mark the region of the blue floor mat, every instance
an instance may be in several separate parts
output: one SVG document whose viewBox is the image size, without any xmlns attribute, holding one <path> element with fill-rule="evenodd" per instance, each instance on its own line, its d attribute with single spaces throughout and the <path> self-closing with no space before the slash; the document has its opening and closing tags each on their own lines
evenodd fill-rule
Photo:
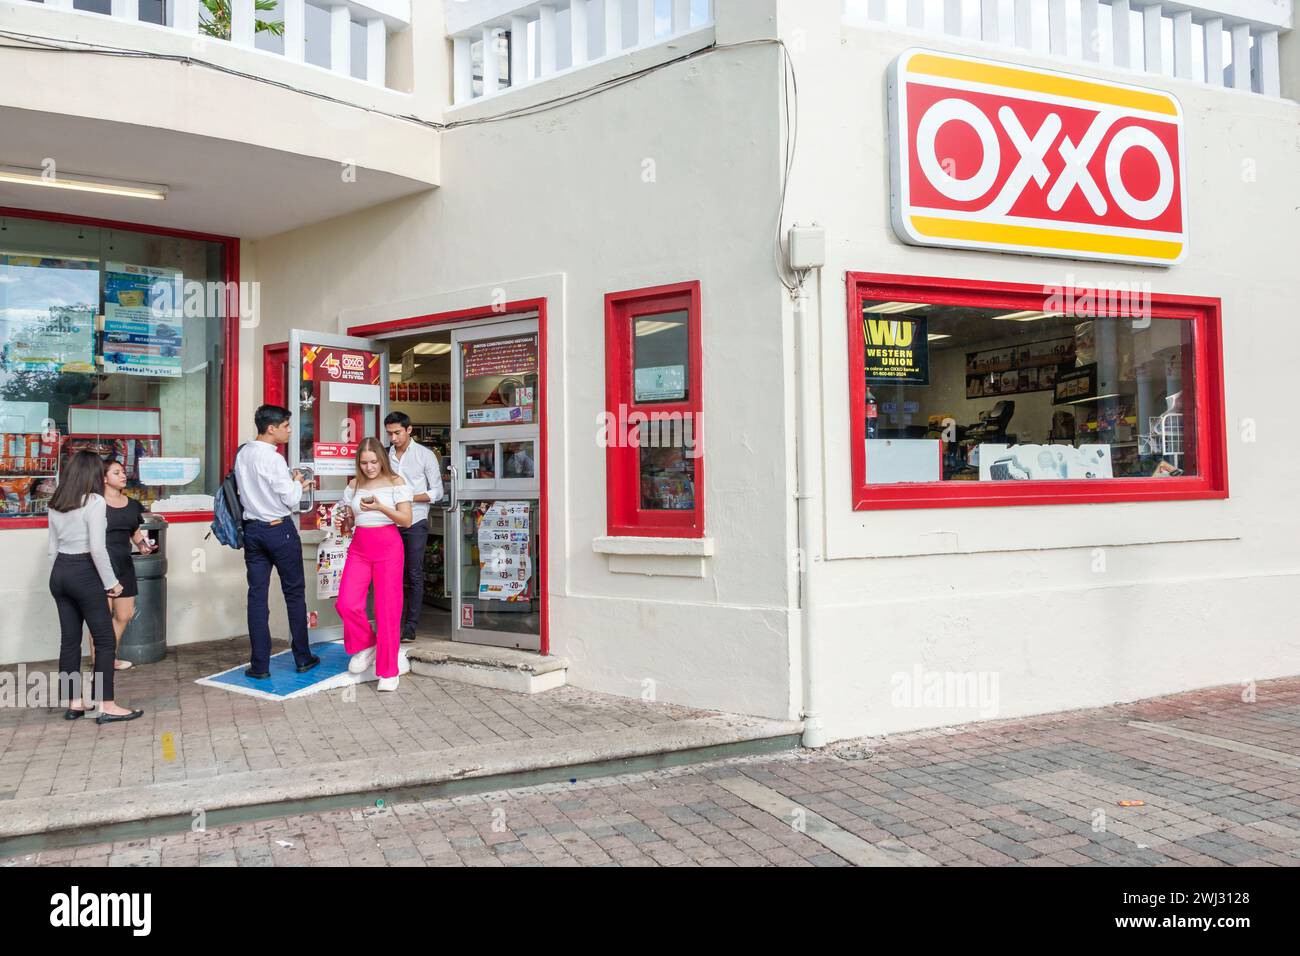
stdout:
<svg viewBox="0 0 1300 956">
<path fill-rule="evenodd" d="M 298 673 L 292 652 L 288 650 L 273 655 L 270 659 L 269 671 L 271 676 L 267 679 L 255 680 L 244 673 L 249 665 L 245 663 L 206 678 L 199 679 L 196 683 L 272 700 L 284 700 L 354 683 L 366 678 L 350 674 L 347 669 L 350 657 L 344 649 L 342 641 L 312 644 L 312 652 L 321 658 L 321 663 L 306 673 Z"/>
</svg>

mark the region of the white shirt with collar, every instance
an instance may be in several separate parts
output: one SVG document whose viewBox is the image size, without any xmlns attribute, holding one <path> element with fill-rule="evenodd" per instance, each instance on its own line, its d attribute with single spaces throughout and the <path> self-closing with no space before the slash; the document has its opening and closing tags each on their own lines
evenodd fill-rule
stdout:
<svg viewBox="0 0 1300 956">
<path fill-rule="evenodd" d="M 302 486 L 294 480 L 287 463 L 278 451 L 276 445 L 258 439 L 245 445 L 237 454 L 235 467 L 236 481 L 245 519 L 268 522 L 284 518 L 297 511 L 302 493 Z"/>
<path fill-rule="evenodd" d="M 430 503 L 440 501 L 445 493 L 438 459 L 434 452 L 412 438 L 400 458 L 393 446 L 389 447 L 390 466 L 394 472 L 404 478 L 413 495 L 427 493 L 431 502 L 412 501 L 412 525 L 428 518 L 430 511 Z"/>
</svg>

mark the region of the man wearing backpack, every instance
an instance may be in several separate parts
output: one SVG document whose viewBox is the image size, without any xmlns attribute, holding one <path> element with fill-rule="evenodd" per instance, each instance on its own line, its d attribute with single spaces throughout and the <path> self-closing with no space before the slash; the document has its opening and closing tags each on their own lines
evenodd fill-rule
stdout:
<svg viewBox="0 0 1300 956">
<path fill-rule="evenodd" d="M 260 406 L 254 415 L 258 438 L 242 447 L 237 454 L 234 472 L 243 514 L 243 541 L 248 584 L 248 621 L 251 649 L 250 666 L 244 673 L 255 680 L 269 678 L 270 638 L 268 592 L 272 567 L 278 572 L 288 614 L 292 649 L 298 672 L 308 671 L 320 663 L 319 657 L 311 654 L 308 637 L 304 571 L 301 544 L 295 521 L 302 490 L 311 482 L 297 471 L 291 472 L 277 448 L 291 440 L 290 410 L 270 404 Z"/>
</svg>

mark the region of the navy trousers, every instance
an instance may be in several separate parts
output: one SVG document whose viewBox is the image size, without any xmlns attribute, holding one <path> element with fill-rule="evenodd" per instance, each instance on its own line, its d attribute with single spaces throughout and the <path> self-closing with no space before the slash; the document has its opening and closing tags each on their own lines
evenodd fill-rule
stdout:
<svg viewBox="0 0 1300 956">
<path fill-rule="evenodd" d="M 298 666 L 306 664 L 312 657 L 309 645 L 305 596 L 305 579 L 300 537 L 291 517 L 273 526 L 261 521 L 246 521 L 244 525 L 244 549 L 248 586 L 248 624 L 251 648 L 250 667 L 254 672 L 268 673 L 271 648 L 268 596 L 272 568 L 278 573 L 287 609 L 293 655 Z"/>
<path fill-rule="evenodd" d="M 403 592 L 402 634 L 407 635 L 415 633 L 422 608 L 424 588 L 424 569 L 425 551 L 429 533 L 428 520 L 422 520 L 407 528 L 400 528 L 405 554 L 405 564 Z"/>
</svg>

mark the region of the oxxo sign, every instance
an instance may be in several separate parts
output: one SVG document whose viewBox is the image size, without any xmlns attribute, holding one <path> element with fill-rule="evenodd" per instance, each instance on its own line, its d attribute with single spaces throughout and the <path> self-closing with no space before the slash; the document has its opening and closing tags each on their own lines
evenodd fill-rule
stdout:
<svg viewBox="0 0 1300 956">
<path fill-rule="evenodd" d="M 890 71 L 890 107 L 893 220 L 898 237 L 913 244 L 1165 265 L 1181 262 L 1187 249 L 1187 221 L 1182 110 L 1177 99 L 1167 93 L 1050 71 L 916 49 L 902 53 Z"/>
</svg>

